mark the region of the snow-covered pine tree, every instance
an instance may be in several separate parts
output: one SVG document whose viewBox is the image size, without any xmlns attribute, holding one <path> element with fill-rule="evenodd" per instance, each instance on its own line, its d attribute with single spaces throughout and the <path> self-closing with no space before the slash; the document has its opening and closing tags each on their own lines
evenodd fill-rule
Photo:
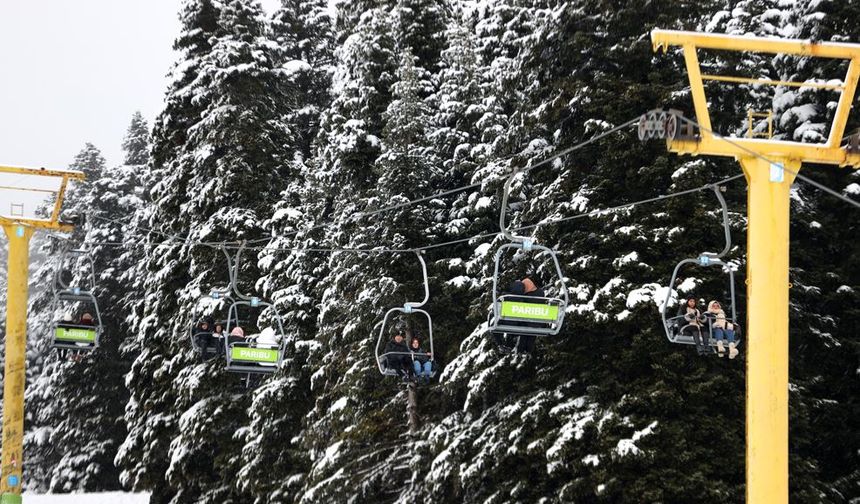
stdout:
<svg viewBox="0 0 860 504">
<path fill-rule="evenodd" d="M 285 69 L 290 83 L 293 109 L 285 119 L 295 133 L 295 140 L 302 162 L 307 162 L 312 154 L 312 143 L 318 131 L 320 114 L 327 108 L 331 100 L 329 95 L 333 70 L 334 44 L 333 21 L 330 16 L 326 0 L 283 0 L 280 9 L 273 14 L 272 26 L 273 34 L 279 46 L 280 56 L 279 62 Z"/>
<path fill-rule="evenodd" d="M 445 31 L 447 24 L 446 10 L 450 7 L 446 1 L 434 0 L 398 0 L 391 10 L 394 26 L 394 35 L 400 51 L 409 50 L 415 58 L 414 65 L 431 74 L 439 72 L 440 55 L 445 46 Z"/>
<path fill-rule="evenodd" d="M 352 215 L 363 210 L 367 199 L 374 189 L 375 177 L 373 165 L 380 153 L 383 130 L 382 114 L 391 99 L 391 89 L 395 76 L 394 42 L 384 9 L 378 8 L 365 13 L 358 26 L 340 26 L 335 38 L 344 42 L 338 49 L 333 102 L 322 118 L 314 171 L 309 173 L 307 193 L 311 204 L 298 216 L 284 208 L 279 226 L 284 230 L 308 228 L 308 224 L 331 222 L 330 226 L 296 236 L 295 243 L 310 246 L 341 244 L 357 226 Z M 317 320 L 305 319 L 303 330 L 314 329 L 304 334 L 316 338 L 310 350 L 310 360 L 306 371 L 314 399 L 315 412 L 328 407 L 340 398 L 328 395 L 338 384 L 345 386 L 340 378 L 345 363 L 336 361 L 330 350 L 341 337 L 337 333 L 346 321 L 339 321 L 338 329 L 328 330 L 335 323 L 314 304 L 326 311 L 324 300 L 334 297 L 340 290 L 331 283 L 349 282 L 352 276 L 348 272 L 360 258 L 347 255 L 315 255 L 292 253 L 300 260 L 298 269 L 286 262 L 284 269 L 299 280 L 289 282 L 296 286 L 282 291 L 283 299 L 293 304 L 299 301 L 304 305 L 298 313 L 312 315 Z M 336 485 L 327 485 L 319 494 L 310 490 L 321 478 L 317 475 L 327 469 L 319 464 L 332 443 L 330 427 L 317 425 L 315 419 L 320 413 L 313 413 L 314 419 L 306 418 L 298 444 L 305 450 L 310 449 L 310 461 L 316 465 L 298 483 L 294 498 L 313 501 L 316 496 L 339 494 Z M 367 354 L 355 353 L 352 358 L 366 360 Z M 345 13 L 342 5 L 337 10 L 338 19 Z M 316 397 L 325 397 L 325 405 Z M 347 407 L 347 400 L 337 403 Z M 302 295 L 312 298 L 302 301 Z M 359 336 L 352 333 L 350 340 Z"/>
<path fill-rule="evenodd" d="M 849 329 L 858 323 L 852 311 L 841 308 L 855 302 L 857 294 L 850 279 L 856 277 L 856 261 L 850 258 L 857 251 L 850 237 L 856 233 L 856 226 L 840 217 L 844 204 L 799 181 L 793 188 L 790 335 L 790 378 L 791 494 L 802 502 L 837 501 L 858 492 L 847 482 L 857 479 L 857 472 L 846 445 L 855 445 L 857 425 L 852 423 L 857 413 L 850 407 L 851 401 L 841 392 L 858 386 L 856 376 L 845 371 L 856 366 L 845 360 L 844 347 L 857 344 Z M 860 34 L 854 25 L 848 26 L 844 20 L 858 14 L 857 6 L 835 2 L 802 1 L 790 3 L 758 0 L 727 3 L 708 26 L 720 32 L 817 40 L 856 40 Z M 776 138 L 805 142 L 820 143 L 826 141 L 839 93 L 824 89 L 741 85 L 710 88 L 709 97 L 725 117 L 732 114 L 735 125 L 744 122 L 747 107 L 774 111 L 773 125 Z M 841 78 L 846 72 L 847 62 L 785 55 L 753 55 L 717 63 L 723 73 L 761 76 L 786 81 L 827 81 Z M 803 166 L 803 173 L 830 187 L 846 188 L 856 176 L 830 166 Z M 851 116 L 846 133 L 857 127 L 858 119 Z M 747 127 L 738 127 L 734 133 L 745 136 Z M 825 369 L 820 366 L 821 361 L 830 363 Z M 762 131 L 765 125 L 761 121 L 757 130 Z"/>
<path fill-rule="evenodd" d="M 258 284 L 262 293 L 273 301 L 284 318 L 286 332 L 295 343 L 289 346 L 284 366 L 285 372 L 273 378 L 257 392 L 249 411 L 251 417 L 246 444 L 242 451 L 241 488 L 260 502 L 275 502 L 294 498 L 301 488 L 302 476 L 307 470 L 308 457 L 298 435 L 302 428 L 304 416 L 312 406 L 312 399 L 307 393 L 314 370 L 306 365 L 309 353 L 315 344 L 320 284 L 323 277 L 326 254 L 288 250 L 293 247 L 315 247 L 324 234 L 323 230 L 306 231 L 325 211 L 325 194 L 329 189 L 317 180 L 314 140 L 319 135 L 320 115 L 330 106 L 334 51 L 333 24 L 325 0 L 284 0 L 273 18 L 272 29 L 279 46 L 280 61 L 287 73 L 291 88 L 293 106 L 284 120 L 294 132 L 296 149 L 293 159 L 296 173 L 289 181 L 265 226 L 271 228 L 275 237 L 258 256 L 264 276 Z"/>
<path fill-rule="evenodd" d="M 122 469 L 121 480 L 124 487 L 136 490 L 151 490 L 155 499 L 168 500 L 171 493 L 163 478 L 170 462 L 165 459 L 176 424 L 176 414 L 170 411 L 176 397 L 171 391 L 171 378 L 166 376 L 163 370 L 173 331 L 162 330 L 158 344 L 152 336 L 158 330 L 162 320 L 170 320 L 176 315 L 175 304 L 168 301 L 176 291 L 188 283 L 187 275 L 183 275 L 180 268 L 171 268 L 177 261 L 173 246 L 163 244 L 159 250 L 147 251 L 138 264 L 128 275 L 136 280 L 136 287 L 127 304 L 132 335 L 122 349 L 135 361 L 125 381 L 131 396 L 124 415 L 129 432 L 114 462 Z M 181 32 L 174 43 L 174 49 L 181 52 L 182 58 L 171 71 L 172 81 L 165 96 L 163 112 L 156 118 L 153 128 L 149 178 L 145 191 L 150 204 L 140 210 L 134 220 L 139 229 L 151 229 L 154 224 L 160 229 L 182 230 L 182 223 L 173 221 L 180 216 L 180 207 L 187 194 L 186 176 L 178 177 L 181 156 L 187 141 L 189 128 L 198 122 L 206 101 L 202 100 L 204 84 L 201 74 L 204 59 L 211 50 L 211 43 L 221 32 L 218 24 L 219 6 L 210 0 L 184 1 L 180 11 Z M 138 239 L 142 243 L 158 243 L 164 238 L 161 234 Z"/>
<path fill-rule="evenodd" d="M 227 282 L 226 265 L 219 250 L 183 241 L 236 241 L 260 239 L 263 221 L 270 217 L 272 203 L 294 173 L 292 135 L 284 120 L 290 104 L 284 70 L 278 66 L 277 51 L 261 7 L 252 0 L 219 2 L 187 1 L 182 8 L 183 32 L 176 42 L 185 60 L 176 65 L 176 79 L 168 91 L 165 108 L 155 125 L 153 144 L 151 205 L 139 220 L 159 232 L 147 236 L 147 254 L 135 270 L 141 282 L 140 296 L 132 306 L 135 343 L 127 349 L 137 354 L 127 381 L 132 397 L 126 413 L 130 432 L 116 461 L 124 468 L 124 482 L 134 488 L 152 490 L 156 499 L 230 500 L 237 497 L 235 485 L 250 394 L 231 394 L 239 379 L 222 371 L 223 361 L 198 362 L 189 345 L 190 309 L 200 295 Z M 251 292 L 257 275 L 255 262 L 244 260 L 239 288 Z M 183 133 L 172 130 L 181 124 L 186 125 Z"/>
<path fill-rule="evenodd" d="M 88 143 L 70 166 L 87 174 L 87 181 L 72 187 L 67 193 L 62 219 L 79 221 L 79 227 L 70 235 L 68 243 L 58 242 L 60 247 L 83 248 L 92 254 L 97 275 L 94 294 L 99 302 L 103 329 L 99 348 L 78 362 L 59 359 L 50 347 L 52 312 L 47 309 L 54 291 L 48 287 L 33 298 L 30 325 L 38 339 L 32 352 L 43 356 L 44 362 L 28 391 L 28 403 L 32 405 L 25 442 L 28 457 L 29 489 L 55 492 L 116 490 L 120 488 L 118 473 L 113 462 L 118 447 L 126 435 L 123 412 L 128 393 L 122 382 L 129 365 L 119 356 L 119 346 L 127 333 L 123 301 L 129 289 L 120 276 L 130 264 L 122 260 L 123 250 L 114 246 L 90 245 L 94 243 L 123 243 L 127 238 L 121 219 L 130 217 L 140 206 L 138 172 L 140 166 L 122 166 L 109 170 L 97 148 Z M 135 117 L 127 135 L 127 158 L 139 158 L 146 153 L 146 127 L 141 117 Z M 49 286 L 55 269 L 59 266 L 59 254 L 52 256 L 39 270 L 36 278 L 44 278 Z M 89 273 L 89 267 L 79 261 L 69 265 L 75 284 L 81 284 Z M 79 310 L 92 311 L 92 307 L 83 307 Z"/>
<path fill-rule="evenodd" d="M 307 420 L 314 427 L 305 431 L 305 443 L 312 449 L 313 463 L 302 497 L 304 501 L 339 500 L 351 495 L 370 500 L 384 499 L 401 486 L 401 481 L 391 481 L 389 471 L 396 470 L 402 479 L 406 452 L 396 453 L 406 428 L 404 396 L 396 393 L 396 385 L 380 377 L 372 357 L 378 329 L 374 324 L 388 308 L 401 304 L 408 299 L 421 299 L 421 270 L 413 254 L 357 254 L 349 252 L 336 252 L 331 255 L 323 296 L 318 341 L 329 352 L 314 363 L 320 368 L 311 383 L 318 399 Z M 368 211 L 429 194 L 438 166 L 426 135 L 430 114 L 420 94 L 423 85 L 408 49 L 401 56 L 391 102 L 380 116 L 386 123 L 381 132 L 381 152 L 366 180 L 352 180 L 342 200 L 336 203 L 330 243 L 336 247 L 357 248 L 411 248 L 434 239 L 433 202 L 408 207 L 367 218 L 354 218 L 353 206 Z M 340 471 L 342 464 L 351 465 L 354 460 L 365 460 L 362 466 Z M 416 325 L 425 335 L 427 327 Z"/>
<path fill-rule="evenodd" d="M 642 481 L 640 450 L 657 435 L 701 447 L 709 438 L 675 425 L 658 428 L 646 402 L 654 365 L 670 366 L 655 393 L 670 394 L 689 374 L 708 375 L 701 361 L 668 347 L 658 327 L 654 304 L 627 307 L 628 293 L 644 283 L 656 286 L 681 254 L 693 255 L 701 244 L 714 249 L 720 239 L 718 227 L 684 251 L 668 242 L 667 232 L 680 221 L 650 208 L 537 228 L 538 241 L 559 250 L 567 273 L 572 303 L 564 333 L 555 342 L 539 342 L 536 354 L 527 357 L 487 358 L 488 347 L 479 331 L 462 345 L 463 355 L 445 372 L 451 395 L 466 400 L 462 412 L 452 413 L 430 434 L 436 458 L 416 494 L 445 498 L 533 500 L 551 494 L 563 500 L 684 500 L 703 491 L 694 481 L 660 472 L 668 460 L 648 467 L 652 484 L 636 485 Z M 520 128 L 514 137 L 523 153 L 513 163 L 542 160 L 546 149 L 560 150 L 620 123 L 653 106 L 666 103 L 680 73 L 668 63 L 653 65 L 645 32 L 669 19 L 674 26 L 694 27 L 707 14 L 707 4 L 692 10 L 634 2 L 621 7 L 600 1 L 579 10 L 549 2 L 549 8 L 535 8 L 514 18 L 532 20 L 533 34 L 524 37 L 510 31 L 498 36 L 523 47 L 510 96 L 524 96 L 512 115 Z M 661 146 L 638 146 L 631 137 L 621 134 L 531 173 L 515 184 L 512 201 L 523 209 L 513 215 L 514 226 L 571 215 L 650 194 L 664 193 L 673 182 L 670 176 L 681 161 L 668 157 Z M 705 222 L 717 226 L 713 197 L 705 194 L 702 200 L 683 203 Z M 551 280 L 547 264 L 530 266 L 524 261 L 507 261 L 506 268 L 518 277 L 530 271 L 545 283 Z M 678 403 L 672 415 L 691 415 L 680 426 L 700 421 L 692 411 L 720 398 L 696 392 L 688 412 Z M 719 426 L 740 409 L 742 388 L 719 403 L 727 417 L 705 420 Z M 733 460 L 719 477 L 735 482 L 742 478 L 742 465 Z M 742 445 L 742 423 L 732 424 L 725 446 Z M 482 247 L 475 252 L 486 264 L 482 277 L 489 278 L 491 251 Z M 700 184 L 722 175 L 716 171 L 697 174 Z M 698 180 L 692 178 L 679 187 L 692 187 Z M 509 477 L 514 470 L 531 478 Z M 649 460 L 662 455 L 648 451 Z M 671 470 L 676 473 L 687 461 Z"/>
<path fill-rule="evenodd" d="M 377 17 L 382 13 L 387 11 L 395 4 L 396 0 L 334 0 L 330 3 L 334 9 L 335 42 L 341 47 L 351 35 L 356 32 L 358 27 L 363 23 L 362 17 L 368 14 Z"/>
<path fill-rule="evenodd" d="M 491 64 L 485 62 L 482 52 L 478 50 L 478 39 L 475 33 L 474 21 L 463 12 L 457 12 L 446 33 L 446 48 L 442 53 L 442 69 L 437 77 L 437 91 L 431 98 L 431 106 L 434 114 L 429 135 L 442 166 L 441 179 L 434 182 L 435 189 L 451 189 L 470 184 L 482 184 L 477 188 L 463 191 L 450 196 L 450 207 L 443 230 L 442 242 L 498 231 L 498 212 L 492 196 L 501 185 L 501 177 L 508 165 L 494 161 L 497 156 L 504 153 L 504 147 L 497 141 L 506 133 L 508 119 L 502 110 L 497 95 L 496 76 Z M 469 321 L 479 324 L 485 308 L 478 300 L 483 293 L 480 277 L 483 273 L 483 262 L 464 261 L 472 255 L 475 243 L 465 243 L 450 249 L 445 256 L 453 258 L 437 264 L 446 269 L 438 274 L 451 280 L 441 284 L 440 298 L 452 300 L 452 306 L 474 306 L 470 313 L 476 317 Z"/>
<path fill-rule="evenodd" d="M 142 114 L 138 110 L 133 114 L 131 122 L 123 141 L 122 146 L 124 153 L 124 165 L 129 166 L 143 166 L 147 164 L 149 154 L 150 138 L 149 128 Z"/>
</svg>

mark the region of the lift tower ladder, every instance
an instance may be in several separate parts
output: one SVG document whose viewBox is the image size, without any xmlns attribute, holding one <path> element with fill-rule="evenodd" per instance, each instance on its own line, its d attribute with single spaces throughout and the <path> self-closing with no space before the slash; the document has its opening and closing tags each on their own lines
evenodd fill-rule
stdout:
<svg viewBox="0 0 860 504">
<path fill-rule="evenodd" d="M 77 171 L 62 171 L 20 167 L 0 166 L 0 175 L 7 174 L 14 176 L 13 186 L 3 186 L 2 190 L 55 194 L 55 200 L 50 216 L 45 219 L 0 215 L 0 221 L 8 240 L 8 264 L 5 351 L 5 361 L 3 385 L 2 438 L 2 454 L 0 458 L 0 504 L 21 504 L 23 453 L 23 439 L 26 333 L 28 292 L 29 241 L 36 230 L 47 230 L 70 232 L 74 226 L 59 221 L 60 212 L 68 184 L 71 180 L 84 181 L 85 175 Z M 34 180 L 34 177 L 50 177 L 60 183 L 54 188 L 20 186 L 15 183 L 21 180 Z"/>
<path fill-rule="evenodd" d="M 802 163 L 819 163 L 860 168 L 860 153 L 840 146 L 860 75 L 860 44 L 815 42 L 800 40 L 751 37 L 662 30 L 653 30 L 651 36 L 654 51 L 676 46 L 682 49 L 690 84 L 696 119 L 701 128 L 698 136 L 666 139 L 668 150 L 681 154 L 733 157 L 740 163 L 748 183 L 748 297 L 746 413 L 746 501 L 755 504 L 788 503 L 788 363 L 789 249 L 790 187 Z M 732 138 L 728 141 L 713 133 L 703 84 L 704 80 L 796 87 L 825 87 L 841 94 L 827 141 L 819 144 L 756 138 Z M 848 60 L 847 74 L 840 85 L 755 79 L 742 77 L 702 75 L 698 59 L 697 49 L 782 54 Z"/>
</svg>

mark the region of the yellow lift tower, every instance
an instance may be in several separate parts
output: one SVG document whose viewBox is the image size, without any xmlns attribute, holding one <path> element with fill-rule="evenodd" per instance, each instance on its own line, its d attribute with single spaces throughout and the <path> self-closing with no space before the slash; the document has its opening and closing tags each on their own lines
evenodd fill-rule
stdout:
<svg viewBox="0 0 860 504">
<path fill-rule="evenodd" d="M 747 269 L 748 299 L 746 413 L 746 502 L 756 504 L 788 503 L 788 386 L 789 226 L 790 211 L 789 191 L 797 172 L 804 162 L 860 167 L 860 151 L 840 146 L 860 75 L 860 44 L 836 43 L 815 43 L 803 40 L 778 39 L 660 30 L 653 30 L 651 36 L 654 51 L 676 46 L 682 49 L 690 84 L 696 120 L 700 127 L 699 135 L 667 139 L 668 150 L 681 154 L 734 157 L 740 163 L 748 183 L 748 230 Z M 712 131 L 707 101 L 703 84 L 705 80 L 791 87 L 810 87 L 832 90 L 841 93 L 827 142 L 819 144 L 756 138 L 723 138 Z M 809 82 L 791 82 L 731 76 L 701 74 L 697 49 L 782 54 L 848 60 L 847 74 L 841 84 Z"/>
<path fill-rule="evenodd" d="M 72 231 L 72 225 L 59 222 L 60 211 L 68 183 L 72 180 L 82 181 L 85 177 L 82 172 L 0 166 L 0 174 L 10 174 L 15 176 L 14 182 L 50 178 L 58 183 L 57 187 L 0 186 L 3 191 L 22 191 L 54 194 L 56 199 L 50 217 L 45 219 L 0 215 L 0 222 L 8 239 L 8 263 L 4 381 L 3 385 L 2 438 L 2 466 L 0 470 L 0 504 L 21 504 L 22 472 L 26 333 L 28 294 L 29 241 L 36 230 Z"/>
</svg>

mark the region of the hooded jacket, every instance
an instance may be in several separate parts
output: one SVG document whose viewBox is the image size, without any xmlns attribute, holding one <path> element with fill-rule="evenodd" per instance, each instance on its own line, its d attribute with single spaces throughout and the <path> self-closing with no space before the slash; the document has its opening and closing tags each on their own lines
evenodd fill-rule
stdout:
<svg viewBox="0 0 860 504">
<path fill-rule="evenodd" d="M 707 313 L 714 317 L 713 327 L 722 329 L 727 330 L 733 330 L 733 324 L 727 321 L 725 312 L 721 308 L 717 308 L 716 305 L 718 305 L 718 301 L 714 300 L 709 301 Z"/>
</svg>

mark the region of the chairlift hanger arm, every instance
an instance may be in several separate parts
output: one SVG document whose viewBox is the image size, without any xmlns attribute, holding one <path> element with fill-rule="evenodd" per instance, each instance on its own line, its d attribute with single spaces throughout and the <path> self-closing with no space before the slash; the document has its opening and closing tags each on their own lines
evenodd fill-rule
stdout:
<svg viewBox="0 0 860 504">
<path fill-rule="evenodd" d="M 227 260 L 230 283 L 230 288 L 237 298 L 246 301 L 250 301 L 253 296 L 246 295 L 239 291 L 238 284 L 238 278 L 241 261 L 241 256 L 248 242 L 243 241 L 237 251 L 234 260 L 227 251 L 226 245 L 222 244 L 220 248 L 224 254 Z"/>
<path fill-rule="evenodd" d="M 720 203 L 723 221 L 723 225 L 725 238 L 725 245 L 723 250 L 719 253 L 710 257 L 717 259 L 724 257 L 729 251 L 731 247 L 731 236 L 730 227 L 727 204 L 722 193 L 724 186 L 714 185 L 713 189 Z M 702 254 L 706 256 L 710 254 Z"/>
<path fill-rule="evenodd" d="M 429 300 L 429 283 L 426 263 L 422 251 L 414 251 L 420 262 L 422 268 L 424 291 L 424 299 L 420 302 L 406 302 L 404 305 L 405 308 L 410 309 L 419 308 L 425 305 Z"/>
<path fill-rule="evenodd" d="M 89 290 L 92 291 L 96 289 L 96 274 L 94 258 L 89 251 L 78 249 L 70 249 L 69 241 L 65 241 L 57 268 L 55 271 L 55 290 L 69 289 L 70 285 L 65 282 L 63 278 L 63 273 L 68 270 L 65 269 L 66 260 L 71 257 L 78 257 L 83 256 L 89 265 L 90 271 L 90 281 Z"/>
<path fill-rule="evenodd" d="M 500 210 L 499 224 L 502 236 L 513 242 L 531 242 L 531 238 L 514 235 L 508 228 L 506 222 L 506 216 L 509 197 L 512 184 L 514 179 L 520 172 L 520 168 L 516 167 L 508 177 L 504 186 Z"/>
</svg>

